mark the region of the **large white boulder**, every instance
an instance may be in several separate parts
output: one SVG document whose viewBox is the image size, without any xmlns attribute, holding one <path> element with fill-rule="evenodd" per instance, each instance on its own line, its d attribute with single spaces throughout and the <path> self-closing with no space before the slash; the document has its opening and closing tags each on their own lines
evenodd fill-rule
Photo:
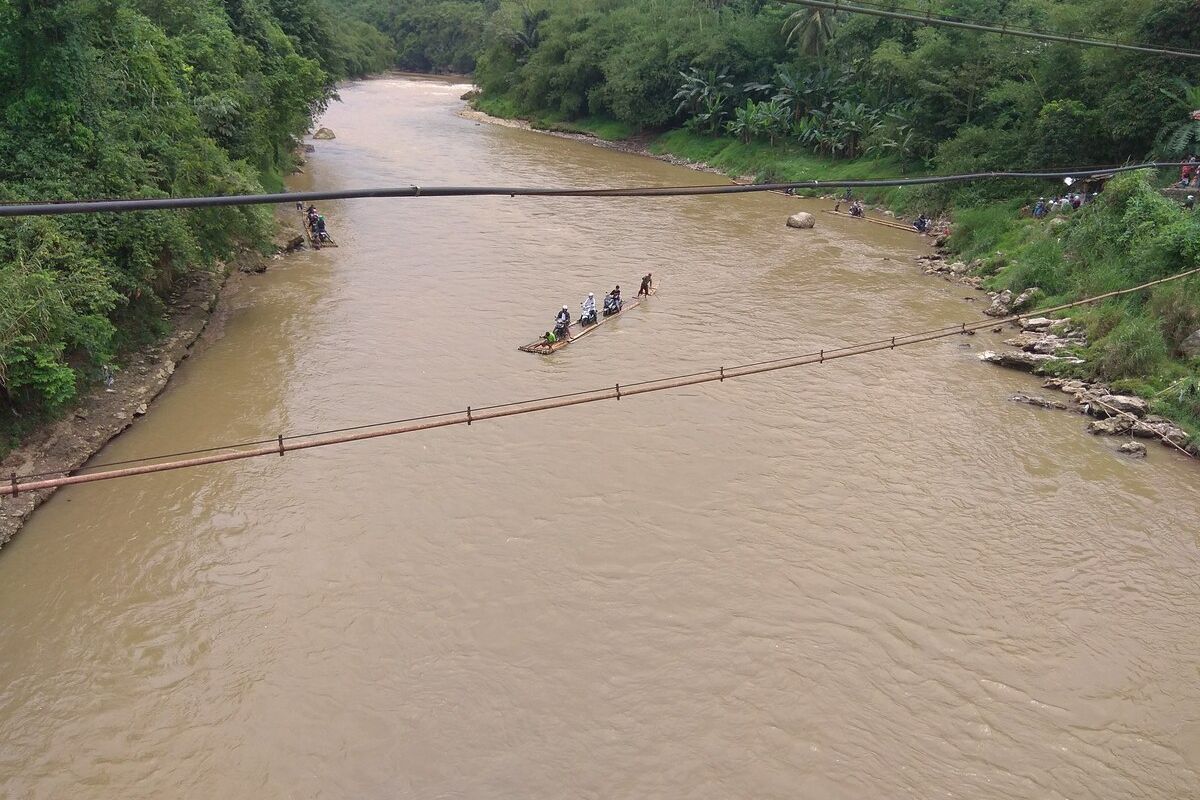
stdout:
<svg viewBox="0 0 1200 800">
<path fill-rule="evenodd" d="M 1140 418 L 1145 416 L 1149 411 L 1149 403 L 1144 399 L 1139 397 L 1126 395 L 1104 395 L 1096 401 L 1099 411 L 1094 416 L 1108 416 L 1120 413 L 1131 414 Z"/>
<path fill-rule="evenodd" d="M 788 217 L 786 224 L 789 227 L 801 229 L 812 229 L 815 225 L 815 217 L 811 214 L 807 212 L 798 212 Z"/>
</svg>

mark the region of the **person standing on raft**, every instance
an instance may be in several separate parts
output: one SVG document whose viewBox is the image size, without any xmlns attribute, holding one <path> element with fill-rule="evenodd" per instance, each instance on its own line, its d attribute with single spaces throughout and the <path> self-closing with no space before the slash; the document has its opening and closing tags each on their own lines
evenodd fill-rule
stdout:
<svg viewBox="0 0 1200 800">
<path fill-rule="evenodd" d="M 652 285 L 652 274 L 648 274 L 642 278 L 640 287 L 636 297 L 649 296 Z"/>
</svg>

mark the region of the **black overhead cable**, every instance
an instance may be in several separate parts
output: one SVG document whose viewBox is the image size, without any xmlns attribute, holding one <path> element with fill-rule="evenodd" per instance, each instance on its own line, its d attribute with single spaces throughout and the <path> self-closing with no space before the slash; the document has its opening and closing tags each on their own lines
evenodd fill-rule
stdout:
<svg viewBox="0 0 1200 800">
<path fill-rule="evenodd" d="M 1047 171 L 998 171 L 904 178 L 857 180 L 816 180 L 745 185 L 731 184 L 684 186 L 594 188 L 489 187 L 483 186 L 415 186 L 199 197 L 89 200 L 85 201 L 45 201 L 0 205 L 0 217 L 12 217 L 96 213 L 120 213 L 158 210 L 256 205 L 366 198 L 432 198 L 488 196 L 578 198 L 609 197 L 667 197 L 736 194 L 757 192 L 847 188 L 895 187 L 968 182 L 992 179 L 1086 179 L 1094 175 L 1179 166 L 1184 162 L 1170 161 L 1111 166 L 1077 167 Z"/>
<path fill-rule="evenodd" d="M 897 19 L 936 26 L 950 27 L 1064 43 L 1131 51 L 1182 58 L 1200 59 L 1200 51 L 1159 47 L 1155 45 L 1049 31 L 990 24 L 944 15 L 933 14 L 931 9 L 923 11 L 891 4 L 885 5 L 859 0 L 855 4 L 844 3 L 839 0 L 781 0 L 783 3 Z"/>
</svg>

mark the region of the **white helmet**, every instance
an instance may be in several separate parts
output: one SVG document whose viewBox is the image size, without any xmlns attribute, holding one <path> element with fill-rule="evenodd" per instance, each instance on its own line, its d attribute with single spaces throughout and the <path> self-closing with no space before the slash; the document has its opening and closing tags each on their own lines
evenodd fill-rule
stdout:
<svg viewBox="0 0 1200 800">
<path fill-rule="evenodd" d="M 568 305 L 563 305 L 562 308 L 564 310 L 569 310 L 569 309 Z"/>
<path fill-rule="evenodd" d="M 589 292 L 588 295 L 589 298 L 593 298 L 595 293 Z"/>
</svg>

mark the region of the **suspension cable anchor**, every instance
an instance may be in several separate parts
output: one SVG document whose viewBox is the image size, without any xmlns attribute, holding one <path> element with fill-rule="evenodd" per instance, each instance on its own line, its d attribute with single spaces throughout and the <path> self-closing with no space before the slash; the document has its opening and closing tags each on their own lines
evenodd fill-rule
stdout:
<svg viewBox="0 0 1200 800">
<path fill-rule="evenodd" d="M 720 376 L 720 381 L 723 382 L 725 378 L 724 369 L 723 365 L 719 370 Z"/>
<path fill-rule="evenodd" d="M 622 396 L 621 394 L 620 383 L 615 384 L 616 400 L 620 401 Z"/>
<path fill-rule="evenodd" d="M 277 439 L 278 445 L 278 454 L 281 458 L 285 453 L 284 438 L 282 434 L 279 434 Z"/>
<path fill-rule="evenodd" d="M 819 364 L 823 364 L 824 362 L 824 353 L 823 348 L 819 353 Z"/>
<path fill-rule="evenodd" d="M 467 425 L 469 426 L 473 423 L 472 409 L 469 405 L 466 411 Z"/>
</svg>

